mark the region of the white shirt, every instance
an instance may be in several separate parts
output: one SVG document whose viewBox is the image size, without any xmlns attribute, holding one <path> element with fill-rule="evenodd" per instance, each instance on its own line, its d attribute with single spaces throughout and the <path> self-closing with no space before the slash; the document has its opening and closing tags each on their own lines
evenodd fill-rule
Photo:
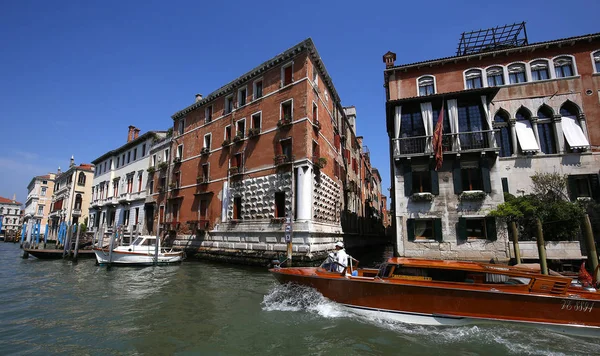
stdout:
<svg viewBox="0 0 600 356">
<path fill-rule="evenodd" d="M 343 272 L 344 268 L 347 266 L 347 262 L 348 256 L 344 249 L 341 249 L 336 251 L 336 260 L 339 264 L 340 265 L 336 265 L 338 272 Z"/>
</svg>

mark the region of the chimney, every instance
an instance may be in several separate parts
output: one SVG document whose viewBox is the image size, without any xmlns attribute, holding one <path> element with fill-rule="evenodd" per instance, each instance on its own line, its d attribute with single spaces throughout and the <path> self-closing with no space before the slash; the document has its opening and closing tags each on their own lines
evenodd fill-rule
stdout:
<svg viewBox="0 0 600 356">
<path fill-rule="evenodd" d="M 135 128 L 134 131 L 134 135 L 133 140 L 137 139 L 139 136 L 140 130 L 139 128 Z"/>
<path fill-rule="evenodd" d="M 70 163 L 69 167 L 71 167 L 75 166 L 74 156 L 72 154 L 72 157 L 70 159 Z"/>
<path fill-rule="evenodd" d="M 196 94 L 195 97 L 195 102 L 198 102 L 202 100 L 203 98 L 202 94 Z"/>
<path fill-rule="evenodd" d="M 13 196 L 12 202 L 15 203 L 16 203 L 16 193 L 14 193 Z"/>
<path fill-rule="evenodd" d="M 396 59 L 396 54 L 390 51 L 387 52 L 387 53 L 383 55 L 383 61 L 386 65 L 386 68 L 390 68 L 394 66 L 394 63 Z"/>
<path fill-rule="evenodd" d="M 57 175 L 60 175 L 61 174 L 61 170 L 60 165 L 57 170 Z"/>
<path fill-rule="evenodd" d="M 133 139 L 133 135 L 135 128 L 135 126 L 131 125 L 128 128 L 128 137 L 127 142 L 129 142 Z"/>
</svg>

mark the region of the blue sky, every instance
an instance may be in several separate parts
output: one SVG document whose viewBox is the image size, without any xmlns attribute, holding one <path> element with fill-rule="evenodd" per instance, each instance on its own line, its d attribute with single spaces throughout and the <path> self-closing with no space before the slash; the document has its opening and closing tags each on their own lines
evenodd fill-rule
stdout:
<svg viewBox="0 0 600 356">
<path fill-rule="evenodd" d="M 195 93 L 207 94 L 255 66 L 308 37 L 312 37 L 340 95 L 343 105 L 356 105 L 358 131 L 371 151 L 372 164 L 382 172 L 384 193 L 389 196 L 389 159 L 385 124 L 382 55 L 390 49 L 398 54 L 397 64 L 454 55 L 461 32 L 526 20 L 529 41 L 534 42 L 598 32 L 599 1 L 508 1 L 500 2 L 464 1 L 458 6 L 454 2 L 358 1 L 307 1 L 290 3 L 279 1 L 240 1 L 216 2 L 194 1 L 3 1 L 0 5 L 0 196 L 11 197 L 15 192 L 22 203 L 26 197 L 26 187 L 32 177 L 66 167 L 72 154 L 77 163 L 88 162 L 125 142 L 128 125 L 133 124 L 144 131 L 167 128 L 172 125 L 171 115 L 193 102 Z"/>
</svg>

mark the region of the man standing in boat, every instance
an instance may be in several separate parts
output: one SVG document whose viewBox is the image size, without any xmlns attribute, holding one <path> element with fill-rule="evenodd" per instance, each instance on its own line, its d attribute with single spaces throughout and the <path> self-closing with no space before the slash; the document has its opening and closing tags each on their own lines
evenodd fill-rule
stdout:
<svg viewBox="0 0 600 356">
<path fill-rule="evenodd" d="M 347 265 L 348 255 L 344 249 L 344 245 L 342 241 L 338 241 L 335 245 L 334 261 L 337 262 L 336 265 L 337 271 L 341 273 Z"/>
</svg>

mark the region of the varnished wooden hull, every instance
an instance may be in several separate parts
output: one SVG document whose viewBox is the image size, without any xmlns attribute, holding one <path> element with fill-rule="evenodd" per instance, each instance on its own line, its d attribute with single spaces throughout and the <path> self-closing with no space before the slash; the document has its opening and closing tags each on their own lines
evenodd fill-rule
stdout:
<svg viewBox="0 0 600 356">
<path fill-rule="evenodd" d="M 63 259 L 64 250 L 48 249 L 39 249 L 23 248 L 24 251 L 39 259 Z M 92 250 L 78 250 L 78 258 L 93 258 L 96 256 Z M 74 251 L 70 252 L 73 256 Z"/>
<path fill-rule="evenodd" d="M 458 324 L 467 322 L 492 321 L 530 323 L 550 326 L 560 331 L 591 336 L 600 336 L 600 299 L 597 293 L 581 291 L 577 298 L 574 294 L 557 296 L 529 292 L 525 286 L 501 285 L 473 285 L 467 288 L 457 283 L 446 283 L 427 281 L 396 281 L 346 276 L 333 273 L 321 273 L 322 269 L 312 268 L 281 268 L 270 270 L 280 283 L 294 283 L 313 287 L 330 300 L 364 311 L 429 317 L 439 321 L 439 324 Z"/>
</svg>

